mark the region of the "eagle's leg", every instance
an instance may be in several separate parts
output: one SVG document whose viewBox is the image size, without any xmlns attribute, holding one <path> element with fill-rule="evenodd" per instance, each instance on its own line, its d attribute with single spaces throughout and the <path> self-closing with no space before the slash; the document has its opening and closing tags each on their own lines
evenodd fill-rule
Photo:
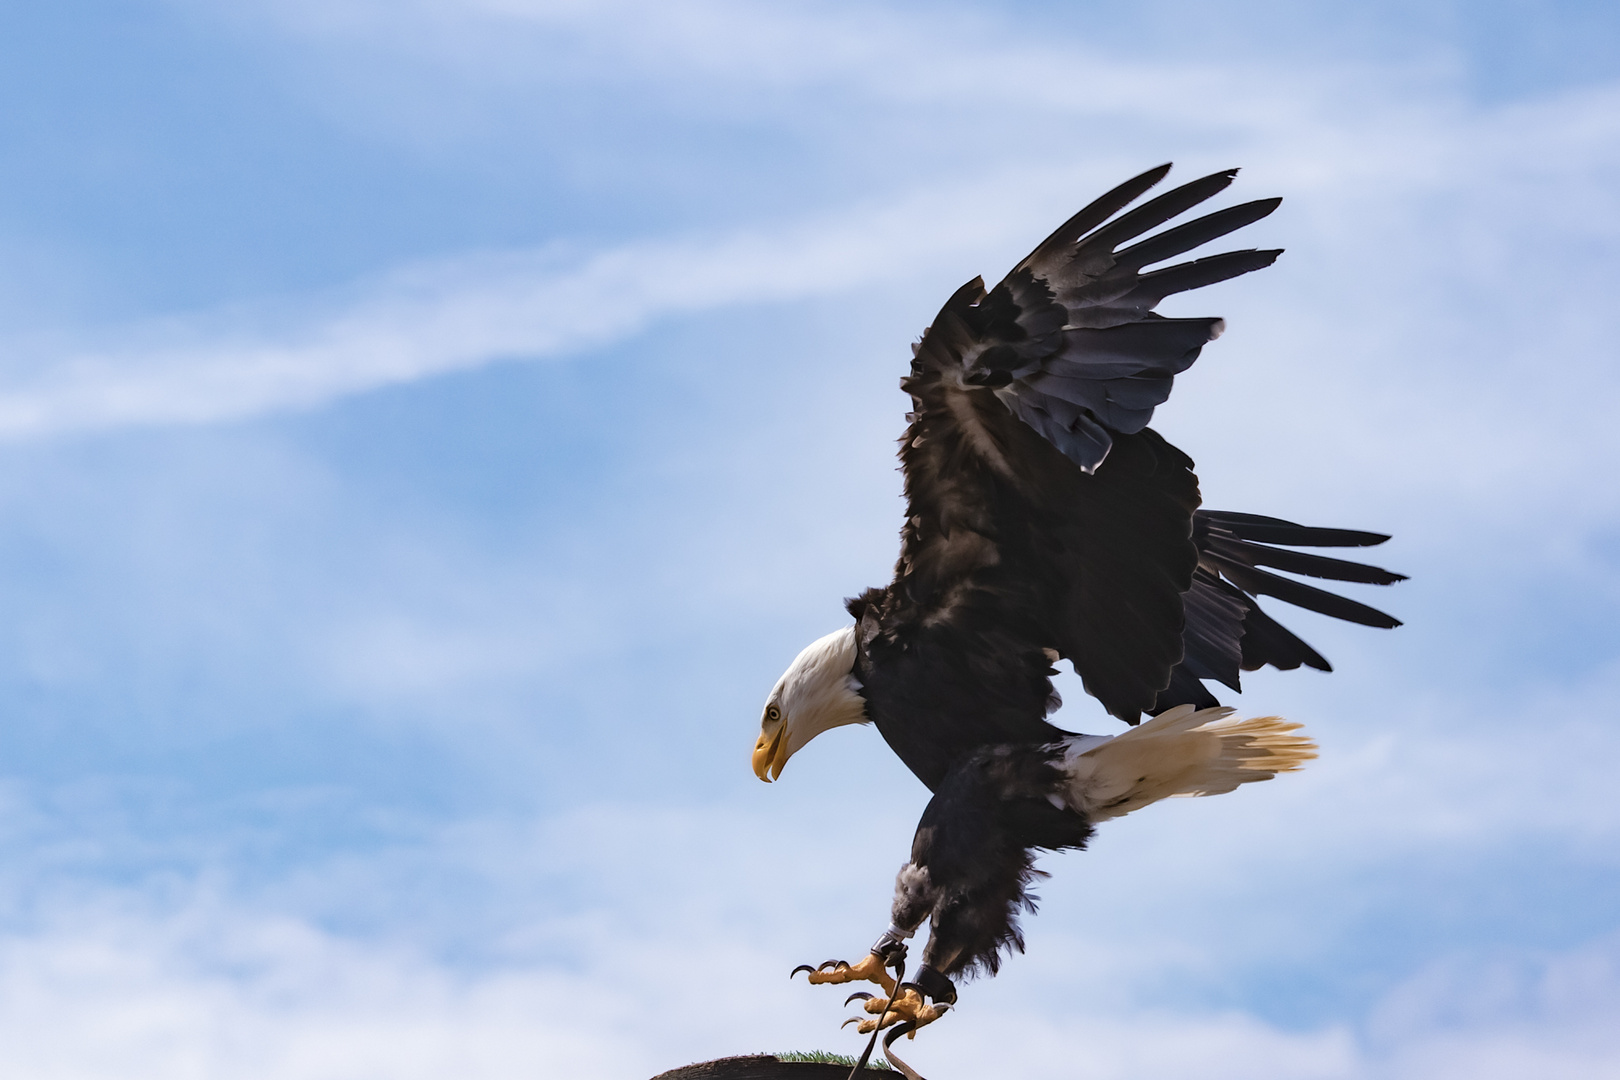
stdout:
<svg viewBox="0 0 1620 1080">
<path fill-rule="evenodd" d="M 1091 831 L 1089 821 L 1046 798 L 1062 779 L 1050 763 L 1051 749 L 1044 746 L 986 747 L 948 773 L 925 810 L 914 838 L 911 857 L 896 877 L 891 926 L 859 965 L 830 961 L 819 970 L 804 967 L 814 983 L 879 982 L 886 996 L 860 995 L 871 1018 L 859 1021 L 862 1032 L 909 1021 L 918 1028 L 939 1018 L 957 999 L 952 976 L 997 969 L 1001 950 L 1022 948 L 1015 915 L 1034 906 L 1026 887 L 1039 872 L 1033 867 L 1034 849 L 1082 848 Z M 906 941 L 926 919 L 931 925 L 922 965 L 909 980 L 897 986 L 885 969 L 906 958 Z"/>
<path fill-rule="evenodd" d="M 1083 848 L 1092 828 L 1085 818 L 1057 806 L 1045 795 L 1061 780 L 1050 766 L 1046 747 L 988 747 L 947 774 L 923 813 L 914 840 L 911 858 L 897 876 L 893 910 L 894 926 L 913 928 L 928 918 L 931 931 L 920 968 L 890 1001 L 874 998 L 864 1005 L 867 1012 L 913 1021 L 919 1027 L 936 1019 L 957 1000 L 953 976 L 984 970 L 995 973 L 1003 949 L 1023 947 L 1015 915 L 1034 906 L 1026 887 L 1039 873 L 1033 866 L 1034 848 Z M 872 1031 L 879 1021 L 869 1019 L 859 1030 Z"/>
<path fill-rule="evenodd" d="M 868 1019 L 851 1018 L 860 1033 L 869 1033 L 881 1026 L 887 1028 L 906 1021 L 913 1025 L 908 1037 L 915 1034 L 915 1030 L 937 1019 L 947 1011 L 957 995 L 951 982 L 926 964 L 917 974 L 916 980 L 898 984 L 884 970 L 905 960 L 907 952 L 907 942 L 938 901 L 927 875 L 912 862 L 903 867 L 897 876 L 891 926 L 874 946 L 864 965 L 883 977 L 872 979 L 884 986 L 886 997 L 859 993 L 847 1000 L 864 999 L 863 1010 L 872 1016 Z M 828 977 L 819 979 L 812 973 L 812 981 L 846 981 Z"/>
</svg>

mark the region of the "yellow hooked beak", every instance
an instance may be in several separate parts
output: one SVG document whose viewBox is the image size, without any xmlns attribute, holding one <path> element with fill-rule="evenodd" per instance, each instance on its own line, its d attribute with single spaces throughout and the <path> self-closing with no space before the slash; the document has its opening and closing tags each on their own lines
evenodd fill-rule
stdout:
<svg viewBox="0 0 1620 1080">
<path fill-rule="evenodd" d="M 762 781 L 771 782 L 779 777 L 788 758 L 785 722 L 778 720 L 773 723 L 767 722 L 758 739 L 752 754 L 752 766 L 755 773 Z"/>
</svg>

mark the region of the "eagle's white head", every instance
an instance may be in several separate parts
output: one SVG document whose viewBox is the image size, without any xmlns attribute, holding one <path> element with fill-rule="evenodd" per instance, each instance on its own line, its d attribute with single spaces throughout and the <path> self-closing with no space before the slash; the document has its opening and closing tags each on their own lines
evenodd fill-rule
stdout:
<svg viewBox="0 0 1620 1080">
<path fill-rule="evenodd" d="M 759 737 L 752 755 L 753 770 L 766 783 L 779 777 L 788 759 L 817 735 L 838 726 L 868 722 L 858 680 L 852 675 L 856 657 L 855 626 L 849 626 L 822 637 L 803 650 L 775 685 L 764 706 Z"/>
</svg>

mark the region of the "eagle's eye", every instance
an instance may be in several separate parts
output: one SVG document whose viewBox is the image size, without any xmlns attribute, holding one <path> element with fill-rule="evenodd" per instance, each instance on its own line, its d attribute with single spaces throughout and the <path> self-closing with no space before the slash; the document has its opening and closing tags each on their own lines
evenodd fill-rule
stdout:
<svg viewBox="0 0 1620 1080">
<path fill-rule="evenodd" d="M 775 704 L 768 706 L 766 713 L 767 720 L 773 721 L 777 721 L 781 719 L 781 711 Z"/>
</svg>

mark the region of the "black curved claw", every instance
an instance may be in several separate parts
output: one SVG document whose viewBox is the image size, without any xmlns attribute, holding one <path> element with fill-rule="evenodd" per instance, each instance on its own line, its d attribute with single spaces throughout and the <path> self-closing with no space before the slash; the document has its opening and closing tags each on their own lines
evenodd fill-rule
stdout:
<svg viewBox="0 0 1620 1080">
<path fill-rule="evenodd" d="M 848 962 L 840 959 L 841 960 L 829 960 L 824 962 L 819 966 L 818 970 L 826 970 L 830 968 L 834 970 L 851 967 Z"/>
<path fill-rule="evenodd" d="M 790 973 L 790 979 L 792 978 L 802 971 L 808 973 L 812 973 L 817 969 L 805 964 L 801 964 L 793 969 Z"/>
<path fill-rule="evenodd" d="M 860 1023 L 865 1018 L 859 1017 L 851 1017 L 842 1024 L 840 1026 L 841 1029 L 852 1023 Z"/>
<path fill-rule="evenodd" d="M 870 1000 L 876 995 L 866 992 L 860 992 L 858 991 L 850 995 L 846 1000 L 844 1004 L 846 1006 L 856 1000 Z"/>
</svg>

